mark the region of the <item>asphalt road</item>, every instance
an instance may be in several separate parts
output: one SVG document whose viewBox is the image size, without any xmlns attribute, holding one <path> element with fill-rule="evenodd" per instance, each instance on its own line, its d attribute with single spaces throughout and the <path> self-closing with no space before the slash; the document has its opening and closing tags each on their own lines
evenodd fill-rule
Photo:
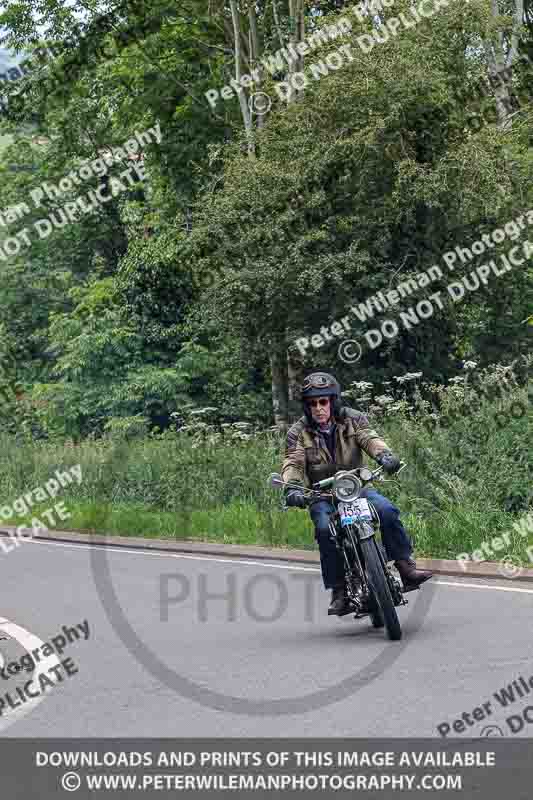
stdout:
<svg viewBox="0 0 533 800">
<path fill-rule="evenodd" d="M 0 691 L 5 702 L 0 719 L 0 735 L 23 737 L 204 737 L 355 736 L 440 737 L 437 726 L 447 723 L 456 739 L 482 735 L 488 725 L 497 725 L 505 735 L 532 736 L 533 719 L 514 735 L 505 719 L 533 704 L 533 689 L 524 689 L 506 709 L 494 695 L 522 676 L 526 684 L 533 673 L 533 649 L 530 636 L 533 589 L 530 583 L 434 578 L 421 592 L 408 594 L 409 605 L 399 611 L 404 633 L 401 643 L 388 642 L 383 631 L 373 630 L 367 620 L 327 618 L 328 597 L 316 567 L 278 563 L 107 549 L 106 557 L 112 585 L 105 583 L 104 551 L 90 546 L 32 541 L 0 556 L 1 581 L 0 628 Z M 46 686 L 42 695 L 11 709 L 6 692 L 14 699 L 33 673 L 6 674 L 6 666 L 57 637 L 68 638 L 62 629 L 88 622 L 88 638 L 71 633 L 62 653 L 53 652 L 39 662 L 38 671 L 52 675 L 54 686 Z M 58 680 L 63 659 L 71 659 L 77 671 Z M 469 715 L 456 733 L 451 726 L 465 712 Z M 484 718 L 473 719 L 473 709 L 480 707 Z M 112 591 L 118 604 L 111 608 Z"/>
</svg>

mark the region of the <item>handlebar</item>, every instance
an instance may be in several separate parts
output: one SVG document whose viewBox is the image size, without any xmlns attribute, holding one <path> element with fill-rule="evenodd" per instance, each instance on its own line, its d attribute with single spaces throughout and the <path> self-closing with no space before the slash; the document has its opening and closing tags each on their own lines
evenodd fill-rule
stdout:
<svg viewBox="0 0 533 800">
<path fill-rule="evenodd" d="M 385 469 L 381 466 L 374 470 L 367 469 L 372 475 L 366 480 L 360 477 L 362 476 L 356 474 L 361 470 L 361 466 L 353 470 L 349 470 L 347 474 L 352 474 L 357 475 L 364 485 L 378 478 L 385 481 L 385 479 L 381 477 Z M 313 490 L 319 490 L 328 488 L 334 484 L 335 476 L 332 477 L 313 484 Z M 400 461 L 401 466 L 394 474 L 398 475 L 407 465 L 406 462 Z"/>
<path fill-rule="evenodd" d="M 295 489 L 303 492 L 307 506 L 322 499 L 330 501 L 334 493 L 331 491 L 327 491 L 333 484 L 335 480 L 335 476 L 313 484 L 312 488 L 305 487 L 300 484 L 287 483 L 283 484 L 278 480 L 276 485 L 284 485 L 285 489 Z M 364 486 L 376 479 L 383 481 L 384 468 L 381 466 L 374 470 L 364 467 L 359 467 L 346 473 L 356 475 L 361 469 L 365 470 L 371 475 L 365 479 L 358 475 L 357 476 Z M 401 462 L 400 469 L 394 474 L 398 475 L 407 465 L 406 462 Z M 283 509 L 287 510 L 286 504 Z"/>
</svg>

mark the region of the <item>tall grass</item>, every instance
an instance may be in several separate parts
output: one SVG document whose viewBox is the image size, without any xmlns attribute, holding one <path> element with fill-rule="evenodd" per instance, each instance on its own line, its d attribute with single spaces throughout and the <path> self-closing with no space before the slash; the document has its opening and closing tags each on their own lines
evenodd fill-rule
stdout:
<svg viewBox="0 0 533 800">
<path fill-rule="evenodd" d="M 275 546 L 315 547 L 308 514 L 280 511 L 281 495 L 267 485 L 268 474 L 280 468 L 284 446 L 283 437 L 273 431 L 244 433 L 233 426 L 218 430 L 205 423 L 178 432 L 172 430 L 158 436 L 130 440 L 104 439 L 74 444 L 57 442 L 17 442 L 7 437 L 0 439 L 0 506 L 9 506 L 19 496 L 45 484 L 55 472 L 81 463 L 83 480 L 61 490 L 57 500 L 64 501 L 72 516 L 64 526 L 133 535 L 204 539 Z M 372 422 L 393 449 L 409 464 L 396 480 L 375 487 L 399 505 L 410 534 L 414 536 L 417 554 L 454 558 L 458 552 L 471 552 L 484 540 L 512 527 L 512 523 L 530 507 L 532 494 L 531 411 L 526 388 L 514 386 L 500 399 L 469 407 L 452 382 L 443 393 L 440 415 L 435 413 L 416 391 L 410 399 L 369 406 Z M 37 505 L 29 515 L 4 520 L 4 524 L 27 522 L 57 501 Z M 527 543 L 514 533 L 509 552 L 524 560 Z M 459 407 L 462 413 L 450 418 L 450 412 Z M 441 424 L 447 410 L 449 425 Z"/>
</svg>

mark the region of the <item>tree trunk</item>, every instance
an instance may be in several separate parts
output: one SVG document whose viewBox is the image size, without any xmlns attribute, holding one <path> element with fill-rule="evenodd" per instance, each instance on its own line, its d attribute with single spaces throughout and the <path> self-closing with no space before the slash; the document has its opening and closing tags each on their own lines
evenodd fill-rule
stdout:
<svg viewBox="0 0 533 800">
<path fill-rule="evenodd" d="M 248 10 L 249 22 L 249 37 L 250 73 L 254 70 L 259 63 L 260 50 L 256 10 L 255 5 L 251 5 Z M 257 114 L 257 125 L 258 129 L 262 128 L 265 120 L 263 114 Z M 258 80 L 253 90 L 254 93 L 261 91 L 261 81 Z"/>
<path fill-rule="evenodd" d="M 491 40 L 486 40 L 484 44 L 488 73 L 491 79 L 491 85 L 495 86 L 495 99 L 500 127 L 506 128 L 511 126 L 513 109 L 509 87 L 504 80 L 500 83 L 495 76 L 501 74 L 503 70 L 511 68 L 518 58 L 519 32 L 523 21 L 524 11 L 524 0 L 514 0 L 513 27 L 508 51 L 506 54 L 504 43 L 504 36 L 502 31 L 496 31 Z M 495 18 L 505 13 L 505 8 L 500 11 L 499 0 L 491 0 L 491 14 Z"/>
<path fill-rule="evenodd" d="M 289 421 L 288 412 L 288 382 L 286 345 L 279 340 L 272 349 L 270 356 L 270 361 L 272 380 L 272 397 L 275 425 L 281 430 L 287 430 Z"/>
<path fill-rule="evenodd" d="M 304 5 L 303 0 L 289 0 L 290 30 L 290 42 L 294 52 L 297 52 L 297 45 L 305 39 L 305 32 Z M 294 73 L 303 71 L 303 57 L 301 54 L 299 58 L 292 61 L 289 66 L 289 79 Z M 290 91 L 287 98 L 287 103 L 290 103 L 297 99 L 302 92 L 290 86 Z"/>
<path fill-rule="evenodd" d="M 238 84 L 242 76 L 242 55 L 240 18 L 236 0 L 230 0 L 233 29 L 235 62 L 235 79 Z M 252 127 L 252 119 L 245 91 L 241 86 L 241 90 L 237 92 L 246 134 L 248 142 L 248 153 L 250 157 L 255 157 L 255 148 L 253 140 Z"/>
<path fill-rule="evenodd" d="M 297 353 L 288 349 L 287 356 L 288 392 L 288 412 L 289 422 L 294 422 L 302 415 L 301 398 L 301 385 L 303 381 L 303 366 Z"/>
<path fill-rule="evenodd" d="M 272 0 L 273 12 L 274 20 L 277 33 L 280 45 L 280 48 L 284 48 L 285 44 L 283 35 L 281 30 L 277 6 L 277 0 Z"/>
</svg>

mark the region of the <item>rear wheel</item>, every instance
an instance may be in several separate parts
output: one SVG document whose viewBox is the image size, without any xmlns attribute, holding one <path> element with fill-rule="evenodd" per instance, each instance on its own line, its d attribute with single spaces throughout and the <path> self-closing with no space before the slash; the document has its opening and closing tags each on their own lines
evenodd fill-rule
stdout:
<svg viewBox="0 0 533 800">
<path fill-rule="evenodd" d="M 402 632 L 387 580 L 374 538 L 370 538 L 361 541 L 361 548 L 365 563 L 368 580 L 371 592 L 377 602 L 378 608 L 390 639 L 396 641 L 401 639 Z"/>
</svg>

